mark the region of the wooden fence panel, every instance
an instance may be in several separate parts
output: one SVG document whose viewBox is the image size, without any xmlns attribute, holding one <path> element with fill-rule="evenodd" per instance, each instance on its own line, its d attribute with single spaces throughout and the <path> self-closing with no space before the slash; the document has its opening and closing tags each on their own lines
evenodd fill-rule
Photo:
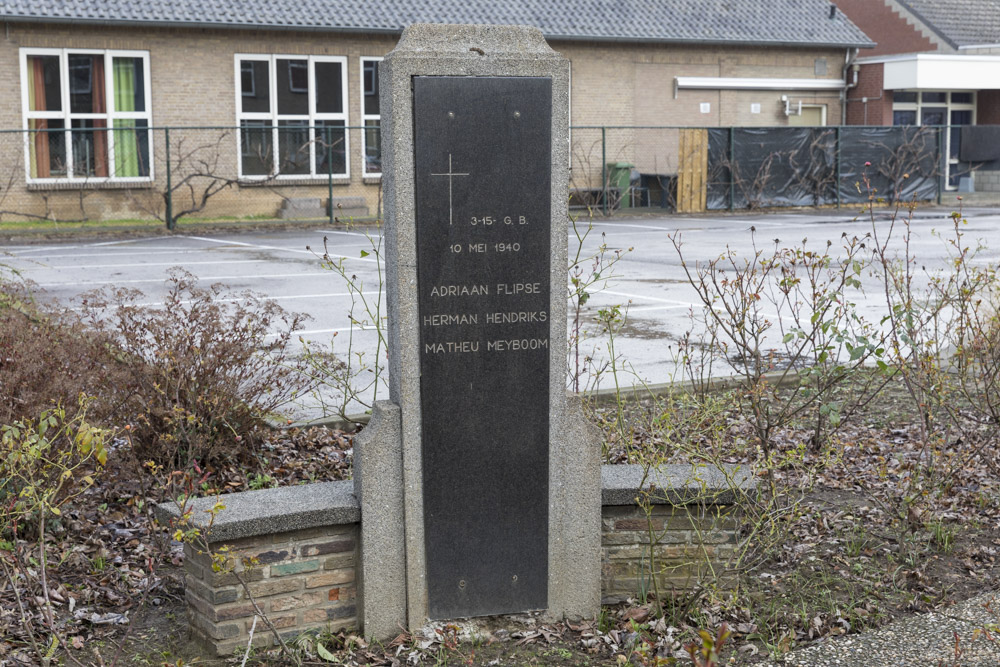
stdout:
<svg viewBox="0 0 1000 667">
<path fill-rule="evenodd" d="M 681 129 L 680 134 L 678 164 L 677 203 L 677 212 L 682 213 L 706 212 L 708 153 L 708 134 L 706 129 Z"/>
</svg>

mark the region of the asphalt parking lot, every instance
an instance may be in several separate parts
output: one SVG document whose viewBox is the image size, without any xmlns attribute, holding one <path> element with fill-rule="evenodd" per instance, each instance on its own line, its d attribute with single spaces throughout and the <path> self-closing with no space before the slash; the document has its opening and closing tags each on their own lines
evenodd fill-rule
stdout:
<svg viewBox="0 0 1000 667">
<path fill-rule="evenodd" d="M 0 248 L 0 263 L 15 268 L 42 288 L 47 297 L 76 308 L 84 292 L 109 286 L 131 287 L 144 292 L 143 303 L 161 304 L 167 289 L 166 276 L 176 266 L 196 276 L 202 284 L 221 283 L 233 291 L 254 290 L 290 310 L 308 314 L 311 318 L 297 334 L 319 347 L 334 344 L 333 353 L 341 353 L 350 324 L 351 296 L 342 278 L 320 264 L 324 237 L 332 259 L 339 259 L 370 296 L 378 293 L 378 267 L 371 245 L 378 229 L 361 227 L 349 229 L 296 229 L 197 236 L 184 234 L 113 241 L 48 243 L 43 245 L 10 245 Z M 679 233 L 687 266 L 720 256 L 728 247 L 748 256 L 754 239 L 759 247 L 769 248 L 777 238 L 785 245 L 806 243 L 811 250 L 822 251 L 830 240 L 837 251 L 844 235 L 861 236 L 872 230 L 871 222 L 846 209 L 842 212 L 720 216 L 677 216 L 596 220 L 584 243 L 583 256 L 592 255 L 603 242 L 610 252 L 626 249 L 607 284 L 593 294 L 584 311 L 584 320 L 592 331 L 596 312 L 613 305 L 627 305 L 628 319 L 615 341 L 615 350 L 642 382 L 666 382 L 676 376 L 671 345 L 692 326 L 689 313 L 702 306 L 687 280 L 670 236 Z M 919 210 L 912 224 L 911 253 L 917 257 L 917 281 L 948 263 L 948 244 L 938 235 L 948 232 L 951 224 L 946 209 Z M 963 228 L 967 239 L 981 241 L 986 247 L 976 261 L 996 263 L 1000 257 L 1000 210 L 978 209 L 965 212 L 968 222 Z M 850 294 L 867 316 L 878 322 L 884 309 L 873 279 L 864 278 L 869 294 Z M 582 352 L 605 360 L 607 338 L 599 336 L 585 340 Z M 355 329 L 354 345 L 374 353 L 375 332 Z M 306 401 L 294 410 L 297 417 L 318 417 L 315 401 Z M 882 216 L 876 222 L 883 234 L 890 222 Z M 577 243 L 575 234 L 570 234 L 571 251 Z"/>
</svg>

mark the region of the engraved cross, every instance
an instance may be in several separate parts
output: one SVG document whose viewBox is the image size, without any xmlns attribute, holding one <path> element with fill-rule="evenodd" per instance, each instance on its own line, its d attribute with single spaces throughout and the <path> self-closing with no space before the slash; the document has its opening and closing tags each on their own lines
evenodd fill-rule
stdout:
<svg viewBox="0 0 1000 667">
<path fill-rule="evenodd" d="M 454 173 L 452 165 L 452 154 L 449 152 L 449 158 L 448 173 L 431 173 L 431 176 L 446 176 L 449 180 L 449 224 L 453 225 L 453 202 L 452 198 L 453 186 L 453 178 L 457 176 L 469 176 L 469 173 Z"/>
</svg>

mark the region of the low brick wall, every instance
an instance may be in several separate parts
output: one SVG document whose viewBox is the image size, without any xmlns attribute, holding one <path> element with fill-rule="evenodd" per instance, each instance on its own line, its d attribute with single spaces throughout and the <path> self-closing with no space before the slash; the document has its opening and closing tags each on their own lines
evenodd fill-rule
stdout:
<svg viewBox="0 0 1000 667">
<path fill-rule="evenodd" d="M 737 548 L 738 521 L 735 506 L 718 504 L 677 506 L 662 504 L 651 505 L 648 512 L 634 504 L 630 506 L 603 506 L 602 511 L 602 601 L 607 604 L 641 596 L 642 592 L 652 592 L 654 576 L 660 593 L 677 594 L 692 591 L 705 584 L 728 586 L 732 582 L 727 567 Z"/>
<path fill-rule="evenodd" d="M 287 640 L 311 629 L 338 629 L 357 626 L 357 523 L 290 531 L 209 544 L 215 553 L 225 553 L 228 562 L 219 573 L 213 570 L 212 556 L 185 545 L 185 595 L 193 635 L 217 655 L 228 655 L 238 648 L 246 647 L 256 611 L 247 593 L 247 588 L 260 609 Z M 253 642 L 257 646 L 270 646 L 275 642 L 266 625 L 258 619 Z M 247 569 L 243 566 L 244 558 L 256 558 L 256 564 Z"/>
<path fill-rule="evenodd" d="M 218 572 L 210 555 L 187 544 L 185 548 L 185 592 L 192 634 L 214 655 L 227 655 L 247 645 L 256 610 L 239 579 L 244 579 L 257 605 L 287 641 L 309 630 L 357 628 L 364 593 L 358 548 L 361 517 L 352 480 L 223 495 L 224 508 L 209 525 L 208 511 L 217 503 L 214 497 L 192 502 L 191 522 L 206 529 L 209 550 L 229 560 Z M 670 465 L 650 474 L 633 466 L 602 466 L 602 599 L 609 604 L 651 590 L 654 575 L 663 593 L 679 593 L 707 583 L 727 585 L 726 565 L 737 546 L 736 496 L 753 486 L 753 477 L 733 466 L 722 469 Z M 252 644 L 262 648 L 276 643 L 265 624 L 258 619 Z M 178 509 L 169 503 L 156 508 L 161 523 L 177 521 Z M 640 496 L 650 503 L 649 515 L 635 501 Z M 655 543 L 650 567 L 650 526 Z M 243 558 L 255 558 L 257 563 L 246 569 Z"/>
</svg>

